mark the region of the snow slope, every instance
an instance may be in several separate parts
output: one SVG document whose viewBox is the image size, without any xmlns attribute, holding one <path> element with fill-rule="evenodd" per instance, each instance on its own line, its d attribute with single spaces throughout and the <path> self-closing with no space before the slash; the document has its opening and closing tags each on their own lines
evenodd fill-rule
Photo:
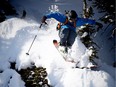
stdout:
<svg viewBox="0 0 116 87">
<path fill-rule="evenodd" d="M 0 35 L 0 72 L 1 70 L 0 77 L 0 87 L 24 87 L 25 83 L 22 81 L 20 76 L 15 70 L 11 69 L 10 70 L 10 65 L 9 61 L 11 62 L 16 61 L 16 67 L 18 70 L 26 68 L 30 66 L 34 62 L 37 67 L 42 66 L 46 68 L 47 70 L 48 75 L 49 83 L 55 87 L 115 87 L 114 81 L 115 82 L 114 72 L 114 68 L 104 63 L 99 66 L 101 66 L 101 70 L 97 71 L 97 70 L 93 71 L 89 69 L 82 69 L 74 68 L 76 64 L 72 63 L 66 62 L 58 52 L 52 43 L 52 40 L 55 39 L 59 40 L 58 33 L 55 29 L 57 22 L 58 21 L 52 20 L 48 20 L 48 26 L 42 26 L 41 30 L 39 27 L 40 25 L 40 20 L 41 16 L 45 13 L 47 13 L 50 11 L 58 11 L 62 12 L 64 10 L 63 7 L 68 9 L 69 5 L 73 7 L 69 9 L 76 9 L 77 4 L 75 4 L 71 5 L 72 1 L 68 0 L 65 4 L 65 0 L 59 1 L 61 0 L 51 0 L 53 1 L 46 0 L 40 1 L 34 0 L 36 1 L 28 0 L 24 0 L 26 1 L 20 0 L 21 1 L 14 0 L 13 3 L 17 8 L 18 10 L 22 10 L 22 6 L 28 12 L 27 17 L 24 19 L 16 18 L 12 18 L 8 19 L 0 24 L 0 30 L 1 28 Z M 79 67 L 88 66 L 91 64 L 88 59 L 89 53 L 88 49 L 82 44 L 79 38 L 80 37 L 77 37 L 74 44 L 72 48 L 72 55 L 75 61 L 81 60 L 79 61 L 81 61 Z M 38 38 L 36 38 L 31 50 L 30 49 L 29 55 L 25 55 L 28 50 L 35 36 L 36 34 Z M 82 4 L 79 0 L 78 5 L 81 3 Z M 75 0 L 76 3 L 78 2 Z"/>
</svg>

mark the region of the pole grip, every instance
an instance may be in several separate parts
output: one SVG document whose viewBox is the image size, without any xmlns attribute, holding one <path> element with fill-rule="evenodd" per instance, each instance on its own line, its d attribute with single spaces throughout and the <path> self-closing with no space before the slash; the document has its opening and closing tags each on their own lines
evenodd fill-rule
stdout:
<svg viewBox="0 0 116 87">
<path fill-rule="evenodd" d="M 39 28 L 41 28 L 43 24 L 44 24 L 48 25 L 46 21 L 45 23 L 42 23 L 40 24 Z"/>
<path fill-rule="evenodd" d="M 39 27 L 40 29 L 43 24 L 41 23 Z"/>
</svg>

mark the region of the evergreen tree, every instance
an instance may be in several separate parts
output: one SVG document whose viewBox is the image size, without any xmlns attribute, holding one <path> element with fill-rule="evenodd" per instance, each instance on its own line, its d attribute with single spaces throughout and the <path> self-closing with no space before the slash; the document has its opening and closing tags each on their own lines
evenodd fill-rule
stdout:
<svg viewBox="0 0 116 87">
<path fill-rule="evenodd" d="M 98 9 L 99 13 L 104 13 L 104 16 L 100 18 L 100 20 L 107 24 L 108 23 L 110 23 L 113 27 L 114 30 L 115 20 L 115 13 L 116 15 L 115 8 L 115 0 L 91 0 L 93 5 L 93 7 L 96 7 Z M 90 0 L 89 0 L 89 1 L 90 1 Z"/>
</svg>

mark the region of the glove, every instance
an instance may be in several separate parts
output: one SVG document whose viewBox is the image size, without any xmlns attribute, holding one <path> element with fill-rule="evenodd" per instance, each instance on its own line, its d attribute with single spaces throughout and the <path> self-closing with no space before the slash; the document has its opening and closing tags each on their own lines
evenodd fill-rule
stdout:
<svg viewBox="0 0 116 87">
<path fill-rule="evenodd" d="M 61 23 L 58 23 L 56 29 L 56 30 L 60 30 L 61 28 Z"/>
<path fill-rule="evenodd" d="M 98 25 L 97 31 L 99 31 L 100 27 L 102 30 L 103 26 L 101 23 L 96 22 L 97 27 Z"/>
<path fill-rule="evenodd" d="M 43 17 L 41 20 L 41 22 L 46 24 L 46 22 L 45 22 L 47 18 L 48 17 L 44 16 Z"/>
</svg>

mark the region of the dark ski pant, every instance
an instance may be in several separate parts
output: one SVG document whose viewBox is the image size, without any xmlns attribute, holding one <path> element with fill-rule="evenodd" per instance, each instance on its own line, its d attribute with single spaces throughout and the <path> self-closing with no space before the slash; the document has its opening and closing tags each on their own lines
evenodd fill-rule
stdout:
<svg viewBox="0 0 116 87">
<path fill-rule="evenodd" d="M 75 31 L 71 30 L 68 28 L 64 29 L 60 29 L 59 31 L 60 43 L 61 46 L 66 46 L 71 47 L 73 44 L 77 35 Z"/>
</svg>

